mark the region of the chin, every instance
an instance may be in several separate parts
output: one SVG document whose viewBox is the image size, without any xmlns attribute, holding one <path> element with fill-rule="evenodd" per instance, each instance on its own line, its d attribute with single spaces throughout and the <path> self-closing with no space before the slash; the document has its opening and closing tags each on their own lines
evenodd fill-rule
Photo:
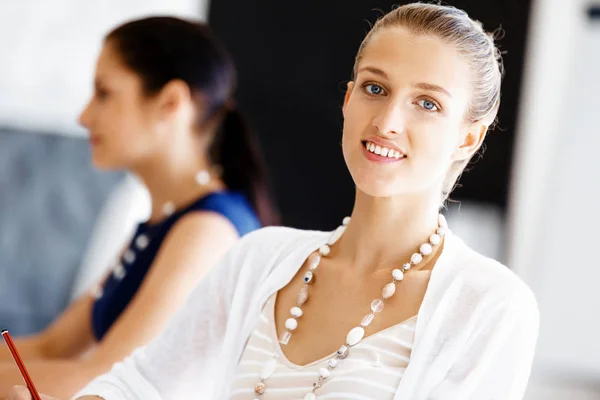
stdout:
<svg viewBox="0 0 600 400">
<path fill-rule="evenodd" d="M 97 169 L 105 171 L 109 171 L 118 170 L 122 169 L 122 167 L 108 157 L 103 157 L 96 154 L 92 154 L 92 159 L 91 161 L 93 166 Z"/>
</svg>

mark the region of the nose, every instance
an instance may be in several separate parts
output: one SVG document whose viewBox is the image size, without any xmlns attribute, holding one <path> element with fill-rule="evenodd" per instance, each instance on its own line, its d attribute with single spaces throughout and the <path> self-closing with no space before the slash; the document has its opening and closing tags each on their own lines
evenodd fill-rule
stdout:
<svg viewBox="0 0 600 400">
<path fill-rule="evenodd" d="M 386 135 L 395 134 L 399 134 L 403 132 L 405 128 L 405 119 L 399 106 L 393 102 L 389 102 L 380 108 L 372 121 L 372 125 L 382 134 Z"/>
<path fill-rule="evenodd" d="M 80 114 L 78 118 L 78 123 L 84 127 L 89 129 L 90 119 L 90 113 L 91 99 L 86 106 Z"/>
</svg>

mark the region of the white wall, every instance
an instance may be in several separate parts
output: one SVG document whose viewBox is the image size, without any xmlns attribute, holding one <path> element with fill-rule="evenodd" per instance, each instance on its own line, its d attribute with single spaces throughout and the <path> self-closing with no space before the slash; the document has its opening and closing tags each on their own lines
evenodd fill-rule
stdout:
<svg viewBox="0 0 600 400">
<path fill-rule="evenodd" d="M 600 263 L 597 252 L 600 216 L 597 211 L 600 194 L 600 120 L 598 111 L 600 87 L 600 21 L 593 25 L 587 20 L 586 7 L 590 2 L 582 0 L 536 0 L 534 4 L 516 148 L 508 241 L 509 265 L 530 284 L 538 299 L 541 315 L 541 328 L 531 386 L 528 399 L 570 399 L 599 398 L 600 366 Z"/>
<path fill-rule="evenodd" d="M 113 26 L 129 19 L 150 14 L 168 14 L 206 19 L 208 0 L 5 0 L 0 2 L 0 47 L 4 57 L 0 65 L 0 125 L 10 126 L 35 130 L 60 132 L 69 134 L 82 135 L 83 131 L 76 125 L 76 118 L 91 93 L 94 63 L 103 37 Z"/>
</svg>

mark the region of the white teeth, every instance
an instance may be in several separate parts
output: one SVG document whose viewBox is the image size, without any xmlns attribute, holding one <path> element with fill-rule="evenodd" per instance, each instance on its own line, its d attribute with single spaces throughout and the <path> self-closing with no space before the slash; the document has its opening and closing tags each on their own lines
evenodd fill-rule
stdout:
<svg viewBox="0 0 600 400">
<path fill-rule="evenodd" d="M 404 155 L 398 151 L 384 147 L 382 147 L 371 142 L 367 142 L 365 146 L 370 152 L 386 157 L 398 159 L 404 157 Z"/>
</svg>

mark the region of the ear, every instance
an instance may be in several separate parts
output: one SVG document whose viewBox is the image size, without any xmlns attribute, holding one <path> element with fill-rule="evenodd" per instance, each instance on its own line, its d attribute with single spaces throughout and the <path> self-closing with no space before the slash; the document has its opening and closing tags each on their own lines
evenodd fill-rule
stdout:
<svg viewBox="0 0 600 400">
<path fill-rule="evenodd" d="M 347 88 L 344 99 L 343 108 L 342 107 L 343 115 L 345 116 L 347 104 L 348 104 L 353 88 L 355 84 L 353 81 L 349 81 L 347 84 Z"/>
<path fill-rule="evenodd" d="M 184 82 L 180 80 L 172 80 L 165 85 L 161 90 L 158 96 L 157 103 L 161 118 L 167 118 L 180 111 L 185 106 L 190 104 L 192 99 L 191 93 L 188 85 Z"/>
<path fill-rule="evenodd" d="M 480 121 L 467 126 L 462 135 L 461 142 L 453 154 L 453 161 L 457 161 L 469 159 L 479 150 L 486 136 L 488 126 Z"/>
</svg>

